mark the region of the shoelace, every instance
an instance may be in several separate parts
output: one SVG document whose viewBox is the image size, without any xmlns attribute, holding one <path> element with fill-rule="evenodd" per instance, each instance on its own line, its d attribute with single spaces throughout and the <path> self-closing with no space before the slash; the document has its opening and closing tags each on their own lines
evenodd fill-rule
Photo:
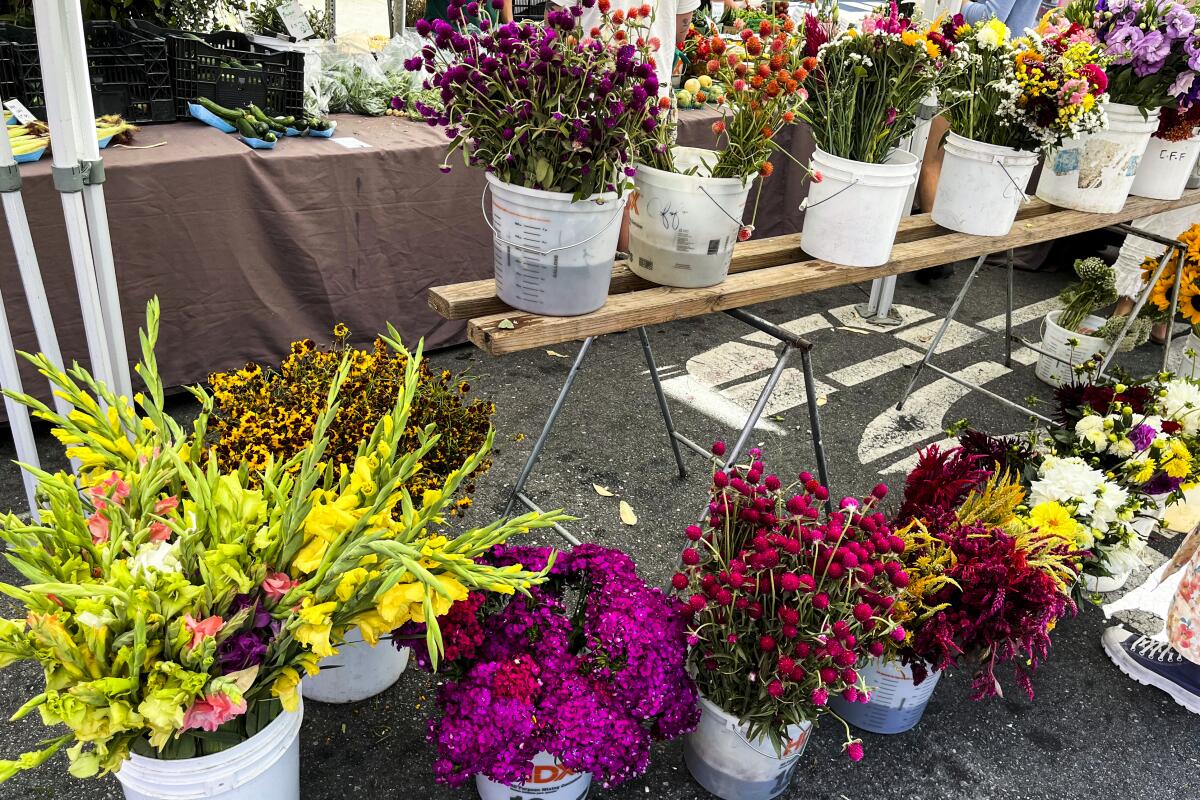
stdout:
<svg viewBox="0 0 1200 800">
<path fill-rule="evenodd" d="M 1183 658 L 1168 642 L 1152 639 L 1143 635 L 1131 645 L 1130 650 L 1141 657 L 1161 663 L 1171 664 L 1182 662 Z"/>
</svg>

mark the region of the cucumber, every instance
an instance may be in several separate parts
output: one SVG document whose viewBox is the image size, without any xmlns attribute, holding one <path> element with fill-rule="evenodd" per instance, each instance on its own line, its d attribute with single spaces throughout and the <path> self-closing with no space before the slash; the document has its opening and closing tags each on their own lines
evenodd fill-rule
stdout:
<svg viewBox="0 0 1200 800">
<path fill-rule="evenodd" d="M 252 125 L 250 120 L 243 116 L 234 123 L 241 135 L 247 138 L 258 139 L 262 138 L 262 134 Z"/>
<path fill-rule="evenodd" d="M 255 118 L 259 122 L 266 125 L 271 130 L 281 133 L 285 132 L 286 128 L 283 124 L 270 117 L 257 106 L 251 103 L 246 107 Z"/>
<path fill-rule="evenodd" d="M 294 126 L 296 122 L 295 117 L 290 115 L 288 116 L 278 116 L 273 118 L 276 123 L 285 127 Z"/>
<path fill-rule="evenodd" d="M 330 126 L 329 120 L 317 118 L 308 118 L 306 121 L 308 127 L 314 130 L 321 131 L 327 130 Z"/>
<path fill-rule="evenodd" d="M 202 107 L 231 124 L 236 124 L 236 120 L 243 116 L 243 111 L 237 110 L 229 109 L 219 105 L 205 97 L 195 97 L 192 102 Z"/>
</svg>

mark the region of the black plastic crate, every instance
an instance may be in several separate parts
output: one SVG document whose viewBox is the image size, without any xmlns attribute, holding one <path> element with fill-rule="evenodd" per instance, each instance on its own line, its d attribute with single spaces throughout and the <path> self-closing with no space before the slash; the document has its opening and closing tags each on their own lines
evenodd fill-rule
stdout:
<svg viewBox="0 0 1200 800">
<path fill-rule="evenodd" d="M 187 103 L 196 96 L 204 96 L 225 107 L 238 108 L 252 103 L 275 115 L 301 115 L 303 111 L 304 89 L 304 54 L 297 52 L 285 52 L 251 42 L 245 34 L 234 32 L 218 32 L 209 34 L 167 35 L 176 95 L 176 113 L 180 119 L 188 117 Z"/>
<path fill-rule="evenodd" d="M 174 100 L 166 40 L 126 29 L 114 22 L 90 22 L 85 25 L 85 37 L 95 115 L 118 114 L 133 123 L 172 121 L 175 117 Z M 45 120 L 45 100 L 35 30 L 9 24 L 0 24 L 0 58 L 8 62 L 8 70 L 15 78 L 14 93 L 35 116 Z"/>
</svg>

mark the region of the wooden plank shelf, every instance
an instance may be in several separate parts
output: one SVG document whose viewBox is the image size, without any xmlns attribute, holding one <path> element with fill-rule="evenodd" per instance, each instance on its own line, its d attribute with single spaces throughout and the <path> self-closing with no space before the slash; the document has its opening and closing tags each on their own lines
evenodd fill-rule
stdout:
<svg viewBox="0 0 1200 800">
<path fill-rule="evenodd" d="M 1036 199 L 1023 207 L 1011 233 L 1002 237 L 979 237 L 947 231 L 934 224 L 926 213 L 904 219 L 889 263 L 874 268 L 850 268 L 807 257 L 799 248 L 799 233 L 737 244 L 727 280 L 715 286 L 696 290 L 655 286 L 633 274 L 624 261 L 615 263 L 609 300 L 600 310 L 576 317 L 550 317 L 513 310 L 496 297 L 494 280 L 483 280 L 431 288 L 428 297 L 429 306 L 448 319 L 468 319 L 468 337 L 474 344 L 494 356 L 716 312 L 867 281 L 1090 231 L 1200 202 L 1200 190 L 1194 190 L 1177 200 L 1167 201 L 1130 197 L 1122 211 L 1112 214 L 1097 214 L 1059 209 Z"/>
</svg>

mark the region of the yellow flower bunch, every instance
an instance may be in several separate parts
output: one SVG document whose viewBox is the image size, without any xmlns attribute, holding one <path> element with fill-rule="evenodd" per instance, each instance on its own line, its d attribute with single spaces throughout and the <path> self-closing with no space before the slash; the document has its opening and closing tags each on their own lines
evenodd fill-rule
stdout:
<svg viewBox="0 0 1200 800">
<path fill-rule="evenodd" d="M 1180 292 L 1178 308 L 1182 316 L 1195 330 L 1200 331 L 1200 223 L 1190 227 L 1177 238 L 1187 248 L 1182 252 L 1174 250 L 1171 258 L 1151 291 L 1149 303 L 1160 312 L 1169 312 L 1176 278 L 1182 260 L 1183 273 L 1180 279 Z M 1160 259 L 1146 258 L 1142 266 L 1144 279 L 1149 280 L 1160 265 Z"/>
<path fill-rule="evenodd" d="M 331 430 L 325 458 L 339 468 L 353 466 L 359 443 L 388 411 L 403 387 L 408 357 L 376 338 L 371 349 L 354 348 L 347 343 L 350 332 L 341 322 L 334 329 L 334 344 L 322 349 L 310 340 L 295 341 L 278 371 L 254 363 L 235 371 L 212 374 L 209 379 L 216 407 L 211 429 L 221 469 L 234 470 L 245 462 L 252 480 L 257 481 L 269 458 L 286 462 L 311 441 L 314 422 L 326 399 L 332 381 L 344 358 L 350 367 L 340 394 L 340 408 Z M 408 426 L 399 440 L 401 448 L 415 447 L 425 427 L 435 425 L 440 436 L 407 487 L 415 497 L 436 486 L 484 444 L 495 404 L 481 399 L 470 399 L 470 382 L 445 370 L 435 373 L 422 360 L 416 378 L 418 383 Z M 469 506 L 474 484 L 467 483 L 451 514 Z M 485 460 L 478 469 L 481 475 L 490 468 L 490 460 Z M 294 473 L 299 464 L 292 463 L 290 471 Z"/>
<path fill-rule="evenodd" d="M 117 770 L 132 751 L 148 757 L 181 758 L 207 754 L 210 740 L 199 732 L 221 731 L 221 742 L 252 736 L 282 710 L 298 707 L 301 674 L 314 674 L 357 624 L 368 641 L 413 619 L 425 623 L 431 661 L 443 652 L 437 618 L 470 591 L 525 592 L 548 572 L 476 564 L 476 558 L 512 536 L 566 519 L 559 512 L 528 514 L 449 536 L 439 530 L 455 492 L 486 462 L 494 435 L 415 498 L 408 488 L 440 438 L 435 425 L 420 429 L 412 446 L 405 444 L 414 400 L 420 388 L 422 357 L 403 348 L 393 327 L 382 341 L 403 359 L 402 388 L 358 442 L 350 465 L 335 465 L 327 456 L 342 388 L 350 377 L 354 356 L 343 354 L 315 411 L 309 443 L 285 460 L 268 456 L 260 474 L 252 476 L 248 464 L 226 472 L 205 442 L 213 399 L 204 389 L 193 389 L 202 411 L 189 431 L 167 415 L 153 351 L 158 329 L 158 303 L 150 302 L 138 373 L 148 388 L 131 402 L 116 396 L 78 365 L 64 373 L 43 355 L 27 357 L 74 408 L 65 418 L 31 395 L 4 392 L 53 426 L 55 435 L 85 466 L 81 476 L 35 470 L 39 506 L 29 522 L 10 514 L 0 517 L 0 533 L 9 561 L 28 582 L 22 586 L 0 583 L 0 591 L 24 608 L 22 617 L 0 621 L 0 668 L 22 660 L 39 664 L 46 688 L 20 707 L 16 719 L 37 710 L 46 726 L 65 725 L 66 732 L 12 761 L 0 761 L 0 781 L 40 764 L 64 748 L 74 776 L 88 777 Z"/>
</svg>

